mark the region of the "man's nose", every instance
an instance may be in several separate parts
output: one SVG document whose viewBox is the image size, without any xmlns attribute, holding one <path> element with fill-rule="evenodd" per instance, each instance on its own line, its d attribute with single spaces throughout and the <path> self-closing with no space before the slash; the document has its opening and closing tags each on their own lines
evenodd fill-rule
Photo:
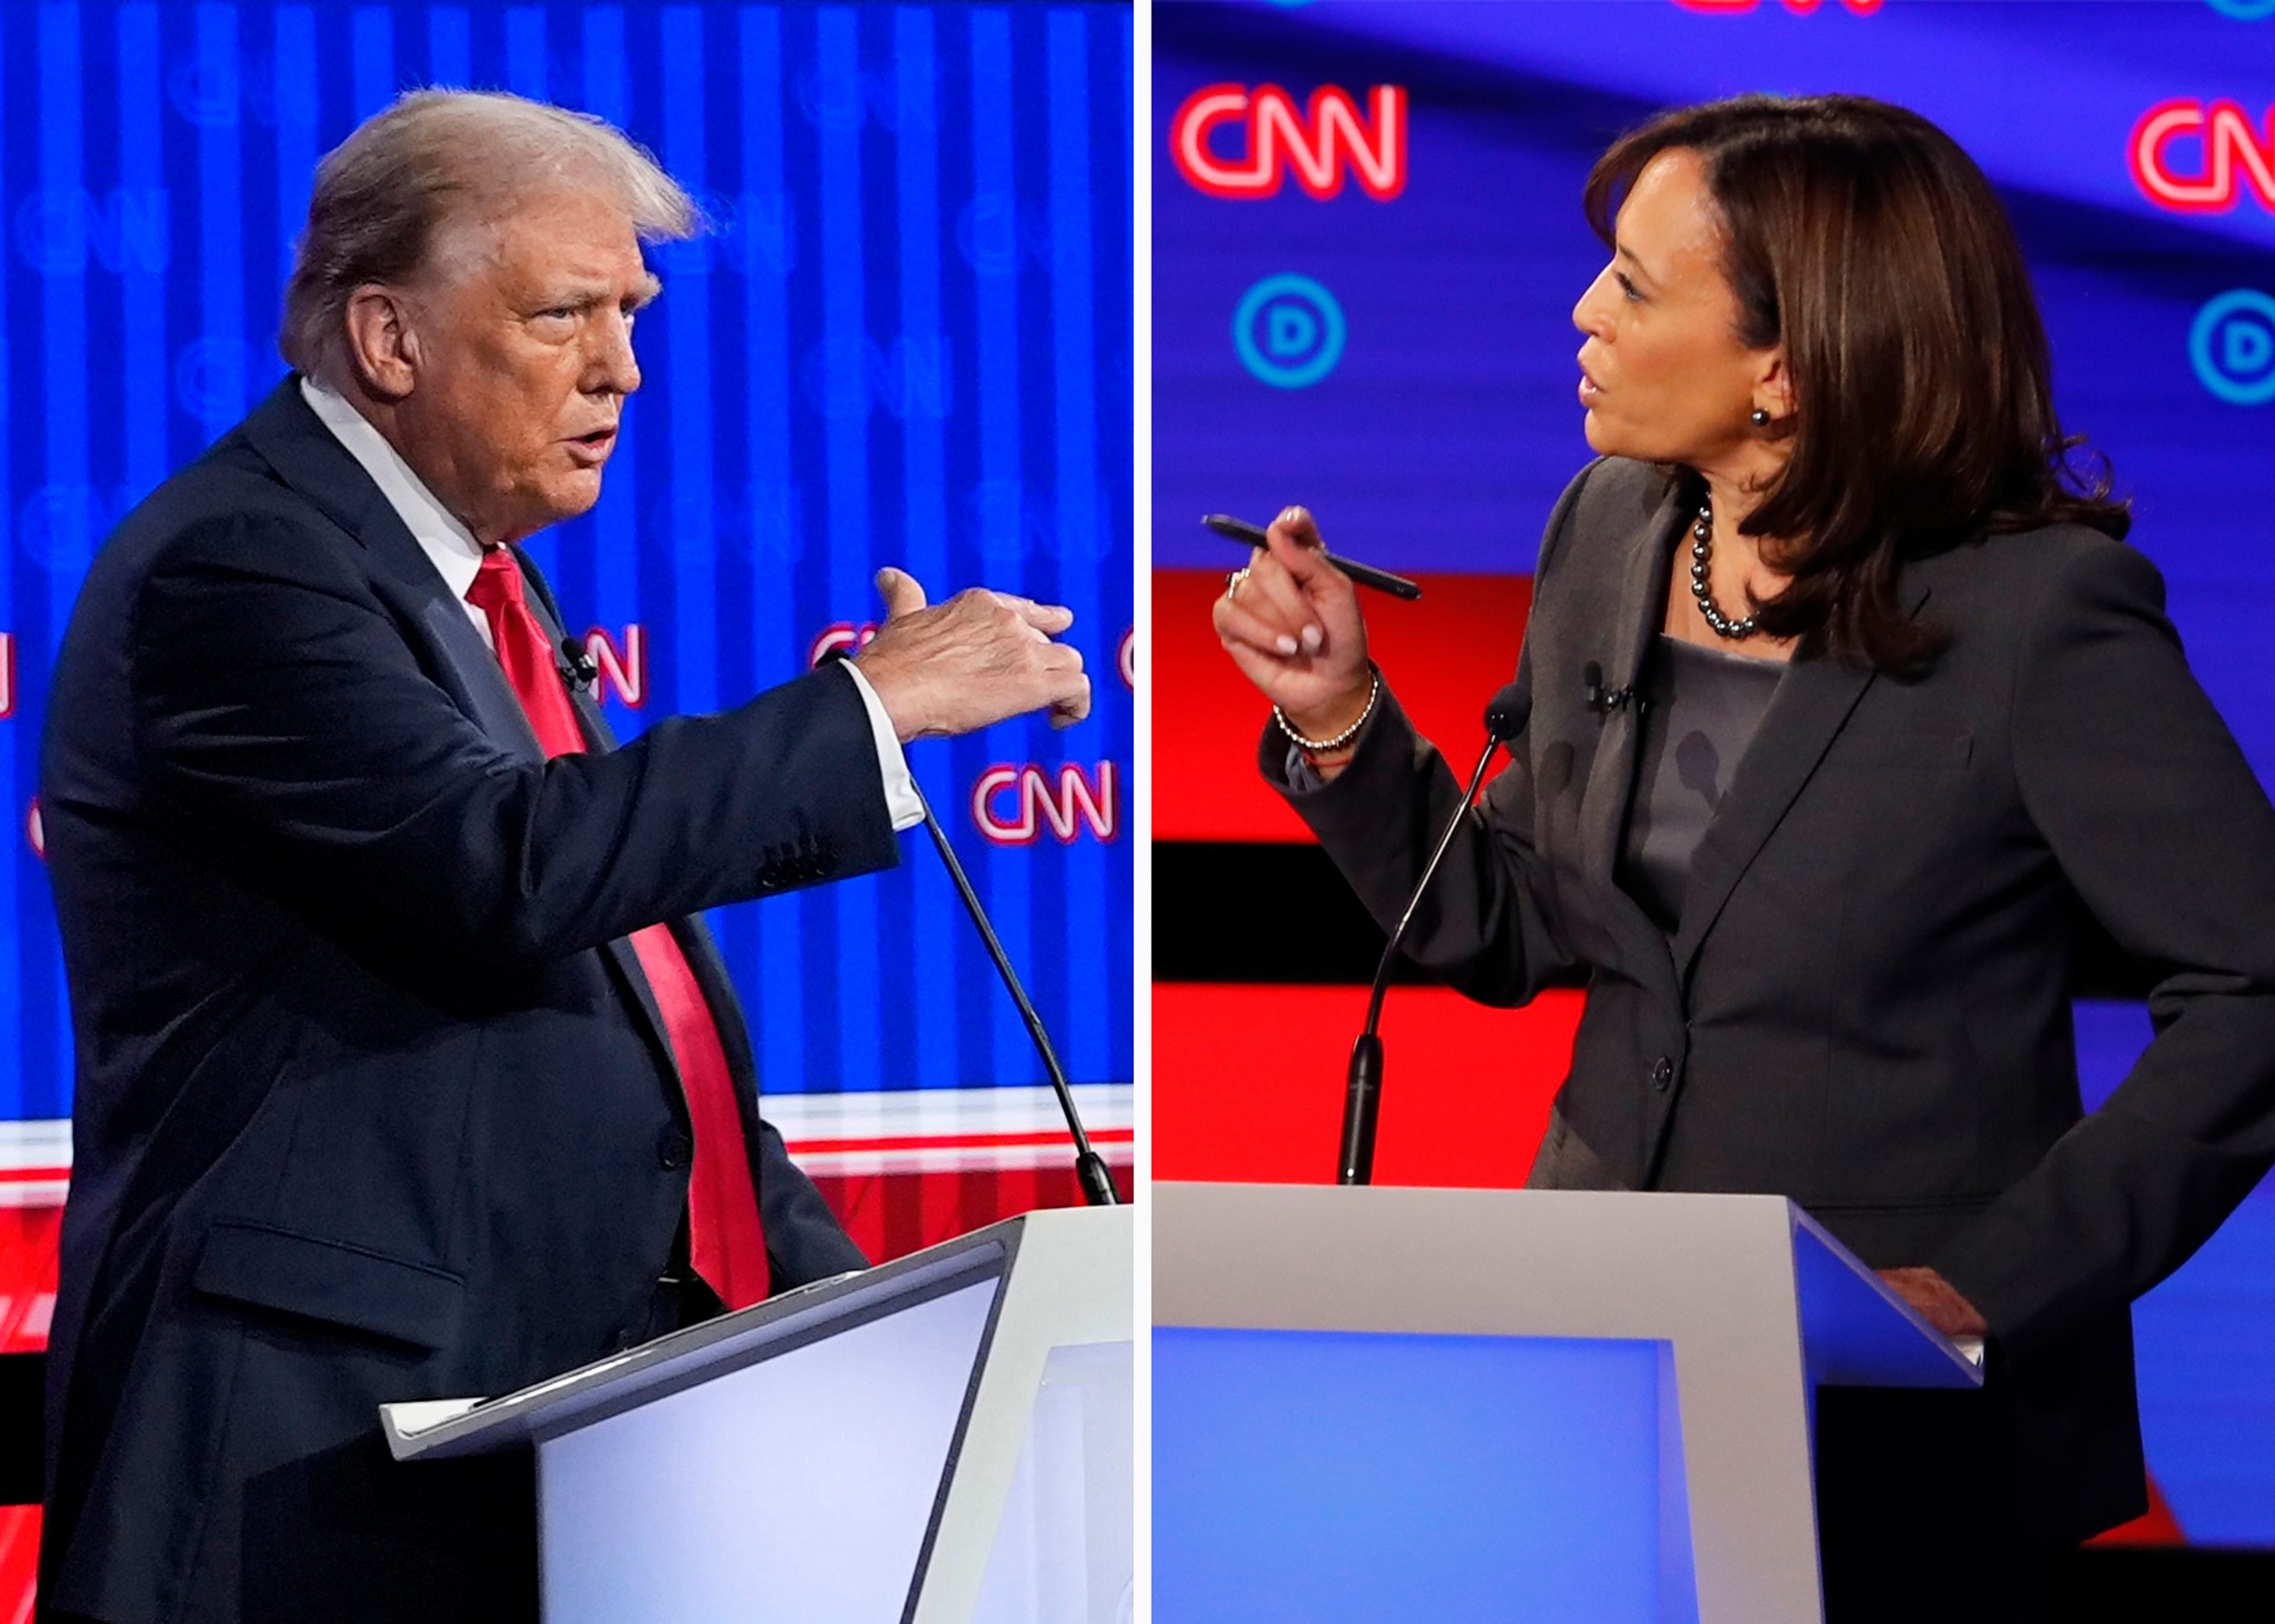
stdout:
<svg viewBox="0 0 2275 1624">
<path fill-rule="evenodd" d="M 641 384 L 641 374 L 631 342 L 631 323 L 621 314 L 593 324 L 593 347 L 588 358 L 585 387 L 587 392 L 627 395 L 636 391 Z"/>
</svg>

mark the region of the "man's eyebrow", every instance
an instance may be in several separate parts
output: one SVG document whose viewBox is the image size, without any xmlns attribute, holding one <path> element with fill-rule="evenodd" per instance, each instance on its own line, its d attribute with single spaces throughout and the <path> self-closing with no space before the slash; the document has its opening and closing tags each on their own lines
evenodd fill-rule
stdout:
<svg viewBox="0 0 2275 1624">
<path fill-rule="evenodd" d="M 588 283 L 556 295 L 540 295 L 540 308 L 562 308 L 581 313 L 597 308 L 611 301 L 611 290 L 604 284 Z M 629 297 L 631 308 L 638 309 L 652 302 L 662 291 L 662 283 L 652 274 L 648 274 L 631 285 Z"/>
</svg>

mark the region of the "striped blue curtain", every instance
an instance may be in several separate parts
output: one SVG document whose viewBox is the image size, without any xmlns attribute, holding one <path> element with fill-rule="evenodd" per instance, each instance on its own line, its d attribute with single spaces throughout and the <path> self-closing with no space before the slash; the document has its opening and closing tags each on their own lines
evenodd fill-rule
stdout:
<svg viewBox="0 0 2275 1624">
<path fill-rule="evenodd" d="M 426 5 L 52 4 L 13 7 L 0 42 L 0 628 L 11 641 L 0 795 L 16 826 L 1 868 L 0 1120 L 68 1114 L 72 1048 L 51 905 L 35 846 L 38 744 L 49 662 L 92 553 L 125 510 L 232 424 L 283 374 L 273 336 L 315 160 L 403 89 L 432 85 L 506 89 L 596 113 L 631 132 L 698 197 L 714 228 L 702 240 L 650 251 L 667 291 L 639 335 L 645 377 L 596 510 L 533 544 L 574 625 L 592 629 L 613 721 L 628 736 L 665 714 L 722 708 L 796 674 L 830 636 L 851 639 L 880 613 L 869 579 L 886 563 L 909 568 L 937 595 L 978 582 L 1071 605 L 1098 699 L 1092 720 L 1063 734 L 1028 722 L 911 751 L 919 782 L 946 821 L 1078 1082 L 1131 1077 L 1130 692 L 1120 673 L 1131 614 L 1131 28 L 1122 5 Z M 816 1091 L 1031 1084 L 1041 1073 L 927 843 L 916 840 L 896 872 L 719 912 L 712 921 L 745 998 L 769 1091 Z"/>
</svg>

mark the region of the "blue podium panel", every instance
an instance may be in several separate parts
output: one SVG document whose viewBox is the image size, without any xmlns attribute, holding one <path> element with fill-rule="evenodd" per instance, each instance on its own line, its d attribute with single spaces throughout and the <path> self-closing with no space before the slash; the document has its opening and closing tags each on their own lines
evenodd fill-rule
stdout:
<svg viewBox="0 0 2275 1624">
<path fill-rule="evenodd" d="M 1168 1327 L 1153 1330 L 1153 1568 L 1156 1617 L 1165 1624 L 1245 1624 L 1260 1617 L 1321 1620 L 1589 1620 L 1591 1624 L 1674 1624 L 1697 1618 L 1669 1344 L 1662 1341 Z"/>
</svg>

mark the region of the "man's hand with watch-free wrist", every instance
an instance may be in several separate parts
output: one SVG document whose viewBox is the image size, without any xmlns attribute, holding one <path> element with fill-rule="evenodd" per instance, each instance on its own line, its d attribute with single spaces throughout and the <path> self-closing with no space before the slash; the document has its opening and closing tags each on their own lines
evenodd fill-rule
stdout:
<svg viewBox="0 0 2275 1624">
<path fill-rule="evenodd" d="M 903 741 L 964 734 L 1014 716 L 1047 708 L 1054 726 L 1065 727 L 1088 714 L 1092 692 L 1079 652 L 1052 638 L 1072 624 L 1071 610 L 975 587 L 930 608 L 921 584 L 902 570 L 887 567 L 875 578 L 888 609 L 885 624 L 855 658 Z"/>
</svg>

